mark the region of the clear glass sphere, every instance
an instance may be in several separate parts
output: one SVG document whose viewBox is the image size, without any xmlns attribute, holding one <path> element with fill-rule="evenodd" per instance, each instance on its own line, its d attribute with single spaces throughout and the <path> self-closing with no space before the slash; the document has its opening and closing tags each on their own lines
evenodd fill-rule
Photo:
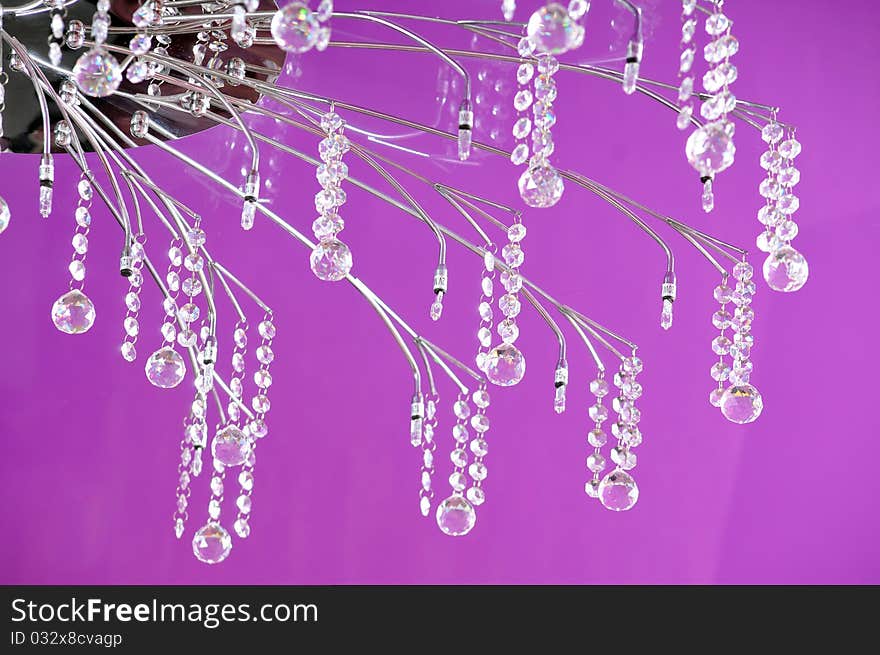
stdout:
<svg viewBox="0 0 880 655">
<path fill-rule="evenodd" d="M 476 522 L 476 513 L 470 502 L 463 496 L 454 494 L 441 502 L 436 511 L 436 518 L 438 525 L 443 533 L 452 536 L 463 536 L 470 532 Z"/>
<path fill-rule="evenodd" d="M 320 24 L 317 18 L 304 2 L 292 2 L 276 12 L 272 19 L 270 28 L 272 36 L 279 47 L 286 51 L 296 53 L 304 53 L 314 47 L 318 40 L 320 33 Z"/>
<path fill-rule="evenodd" d="M 210 522 L 195 533 L 192 541 L 193 553 L 199 561 L 209 564 L 216 564 L 225 560 L 231 552 L 232 546 L 232 539 L 228 532 L 219 523 Z"/>
<path fill-rule="evenodd" d="M 313 251 L 310 257 L 311 269 L 318 278 L 324 281 L 338 281 L 343 279 L 351 270 L 353 263 L 351 251 L 346 244 L 336 238 L 328 238 L 320 241 Z"/>
<path fill-rule="evenodd" d="M 517 385 L 524 377 L 526 365 L 525 356 L 512 344 L 504 343 L 491 350 L 486 358 L 484 370 L 489 381 L 495 385 L 504 387 Z"/>
<path fill-rule="evenodd" d="M 534 44 L 536 51 L 540 53 L 561 54 L 579 45 L 579 27 L 562 4 L 552 2 L 532 13 L 527 26 L 527 34 L 530 41 Z"/>
<path fill-rule="evenodd" d="M 250 441 L 236 425 L 230 425 L 217 432 L 212 442 L 211 451 L 214 458 L 226 466 L 235 466 L 243 464 L 247 459 L 251 451 Z"/>
<path fill-rule="evenodd" d="M 617 511 L 623 511 L 631 509 L 637 502 L 639 494 L 638 486 L 632 476 L 618 468 L 608 473 L 601 481 L 598 487 L 598 496 L 603 506 L 610 510 Z"/>
<path fill-rule="evenodd" d="M 557 170 L 548 164 L 544 164 L 531 167 L 522 173 L 518 182 L 519 192 L 524 202 L 531 207 L 540 208 L 548 208 L 554 206 L 561 198 L 564 192 L 564 183 L 563 179 Z"/>
<path fill-rule="evenodd" d="M 727 388 L 721 398 L 720 407 L 722 413 L 729 421 L 739 424 L 746 424 L 755 421 L 761 414 L 763 407 L 763 400 L 758 390 L 750 384 L 734 385 Z"/>
<path fill-rule="evenodd" d="M 686 156 L 692 167 L 705 176 L 711 176 L 724 170 L 733 164 L 736 150 L 732 137 L 728 134 L 725 123 L 718 121 L 704 125 L 693 132 L 687 140 L 686 149 Z"/>
<path fill-rule="evenodd" d="M 118 62 L 114 56 L 106 50 L 100 47 L 94 47 L 80 56 L 74 65 L 73 74 L 76 83 L 84 94 L 94 97 L 105 97 L 113 94 L 118 88 L 122 80 L 122 72 Z"/>
<path fill-rule="evenodd" d="M 0 196 L 0 234 L 2 234 L 6 229 L 8 227 L 11 215 L 8 205 L 4 199 Z"/>
<path fill-rule="evenodd" d="M 145 370 L 147 378 L 154 386 L 167 389 L 177 387 L 185 377 L 186 369 L 183 357 L 170 346 L 166 346 L 154 352 L 147 361 L 145 365 Z"/>
<path fill-rule="evenodd" d="M 94 325 L 95 311 L 93 303 L 84 293 L 78 290 L 73 290 L 61 296 L 54 304 L 51 313 L 52 320 L 58 330 L 68 334 L 79 334 L 87 332 Z"/>
<path fill-rule="evenodd" d="M 809 266 L 804 256 L 791 246 L 786 245 L 770 253 L 764 263 L 763 268 L 763 275 L 769 287 L 775 291 L 786 292 L 798 291 L 807 281 L 809 274 Z"/>
</svg>

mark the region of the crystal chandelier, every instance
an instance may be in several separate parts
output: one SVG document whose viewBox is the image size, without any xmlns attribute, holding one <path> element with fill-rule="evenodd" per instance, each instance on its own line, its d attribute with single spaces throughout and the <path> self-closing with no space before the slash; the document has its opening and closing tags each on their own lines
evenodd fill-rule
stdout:
<svg viewBox="0 0 880 655">
<path fill-rule="evenodd" d="M 434 516 L 442 533 L 458 537 L 471 531 L 486 494 L 490 388 L 515 386 L 527 372 L 517 319 L 525 303 L 540 315 L 559 341 L 559 355 L 553 378 L 555 412 L 565 412 L 570 336 L 581 343 L 596 372 L 588 386 L 596 401 L 589 408 L 586 495 L 613 512 L 632 509 L 640 494 L 633 472 L 643 436 L 639 428 L 642 365 L 635 343 L 555 297 L 523 273 L 528 216 L 560 203 L 567 187 L 583 188 L 633 223 L 663 249 L 668 263 L 660 281 L 660 327 L 671 329 L 677 290 L 673 251 L 657 229 L 670 230 L 697 250 L 718 275 L 709 402 L 728 420 L 742 425 L 758 419 L 764 404 L 753 379 L 752 300 L 757 288 L 747 251 L 649 207 L 577 171 L 554 167 L 557 79 L 579 73 L 612 83 L 606 91 L 641 95 L 673 111 L 670 123 L 685 133 L 684 153 L 700 182 L 702 209 L 714 211 L 716 178 L 735 162 L 735 138 L 764 140 L 756 199 L 763 278 L 772 291 L 793 292 L 809 277 L 806 259 L 795 249 L 799 145 L 793 126 L 778 119 L 778 108 L 735 97 L 737 39 L 723 0 L 681 0 L 680 59 L 670 66 L 675 83 L 640 76 L 644 46 L 641 2 L 602 0 L 627 11 L 625 52 L 618 67 L 577 63 L 576 52 L 589 40 L 590 1 L 548 2 L 527 13 L 513 0 L 494 1 L 494 19 L 436 18 L 434 6 L 409 14 L 373 10 L 335 11 L 331 0 L 293 1 L 278 7 L 268 0 L 139 0 L 139 4 L 107 0 L 37 0 L 0 8 L 0 143 L 4 150 L 40 151 L 34 202 L 42 216 L 73 213 L 74 225 L 68 287 L 51 308 L 51 319 L 61 333 L 87 333 L 98 314 L 84 287 L 93 202 L 97 200 L 123 231 L 119 271 L 127 279 L 119 349 L 125 361 L 136 362 L 142 335 L 147 338 L 144 374 L 157 389 L 176 388 L 189 376 L 194 393 L 181 438 L 173 528 L 178 539 L 186 534 L 192 485 L 199 476 L 209 478 L 210 502 L 192 537 L 193 554 L 203 563 L 219 563 L 231 553 L 233 533 L 243 540 L 250 534 L 256 446 L 267 436 L 276 329 L 269 301 L 213 257 L 199 211 L 163 189 L 138 162 L 133 146 L 150 144 L 177 166 L 194 170 L 217 190 L 240 200 L 240 230 L 249 231 L 257 219 L 273 222 L 304 248 L 302 260 L 321 281 L 350 283 L 379 315 L 412 369 L 414 388 L 409 404 L 409 440 L 420 461 L 417 501 L 422 516 Z M 445 248 L 451 243 L 481 258 L 483 273 L 475 283 L 477 353 L 470 365 L 425 338 L 354 273 L 357 257 L 341 238 L 349 192 L 367 194 L 427 226 L 438 244 L 428 314 L 440 322 L 449 285 Z M 278 82 L 285 56 L 321 57 L 326 48 L 429 54 L 458 81 L 451 130 Z M 465 163 L 476 150 L 518 189 L 523 206 L 513 206 L 417 173 L 401 162 L 400 152 L 364 127 L 366 119 L 456 145 L 456 158 Z M 261 187 L 260 153 L 284 151 L 315 171 L 313 240 L 271 209 Z M 516 144 L 508 151 L 481 132 L 468 66 L 473 61 L 494 62 L 516 85 L 510 129 Z M 243 136 L 251 164 L 230 180 L 172 146 L 171 140 L 214 125 L 225 125 Z M 314 136 L 317 153 L 304 152 L 258 128 L 255 118 L 271 118 L 291 132 Z M 163 296 L 162 325 L 141 324 L 141 289 L 149 280 Z M 439 198 L 468 224 L 469 237 L 453 231 L 426 211 L 422 198 Z M 333 40 L 331 28 L 365 22 L 397 39 Z M 472 49 L 444 47 L 425 37 L 424 27 L 473 37 Z M 379 175 L 395 192 L 387 194 L 348 173 L 354 161 Z M 54 184 L 77 184 L 77 207 L 53 208 Z M 68 156 L 82 172 L 78 180 L 55 180 L 54 157 Z M 446 493 L 436 475 L 438 449 L 447 449 L 453 468 Z M 439 409 L 441 391 L 453 393 L 450 442 Z M 237 317 L 234 325 L 220 325 L 216 308 L 227 301 Z M 0 197 L 0 233 L 7 229 L 13 211 Z M 233 518 L 221 517 L 225 495 L 234 495 Z"/>
</svg>

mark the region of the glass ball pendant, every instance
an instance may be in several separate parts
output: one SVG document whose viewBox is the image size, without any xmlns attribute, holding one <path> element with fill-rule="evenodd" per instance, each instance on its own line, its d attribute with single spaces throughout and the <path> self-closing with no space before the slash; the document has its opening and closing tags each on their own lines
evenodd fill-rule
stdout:
<svg viewBox="0 0 880 655">
<path fill-rule="evenodd" d="M 809 266 L 803 255 L 791 246 L 786 245 L 770 253 L 763 265 L 763 275 L 769 287 L 775 291 L 784 292 L 793 292 L 799 290 L 807 281 L 809 274 Z"/>
<path fill-rule="evenodd" d="M 104 97 L 112 95 L 118 88 L 122 80 L 122 71 L 115 57 L 106 50 L 96 46 L 79 57 L 73 69 L 73 76 L 78 86 L 84 94 L 94 97 Z"/>
<path fill-rule="evenodd" d="M 686 156 L 692 167 L 704 176 L 712 176 L 726 169 L 733 164 L 736 150 L 733 140 L 727 129 L 727 123 L 718 121 L 704 125 L 693 132 L 688 139 L 686 145 Z"/>
<path fill-rule="evenodd" d="M 353 263 L 351 251 L 346 244 L 336 238 L 327 238 L 321 240 L 312 252 L 310 259 L 311 269 L 318 278 L 324 281 L 338 281 L 343 279 L 351 270 Z"/>
<path fill-rule="evenodd" d="M 82 292 L 78 290 L 72 290 L 62 296 L 54 303 L 51 314 L 53 322 L 58 330 L 67 334 L 81 334 L 86 332 L 94 325 L 95 315 L 94 306 L 90 299 Z"/>
<path fill-rule="evenodd" d="M 438 525 L 443 533 L 452 536 L 463 536 L 470 532 L 476 522 L 476 513 L 470 502 L 461 495 L 454 494 L 441 502 L 437 509 L 436 518 Z"/>
<path fill-rule="evenodd" d="M 722 413 L 729 421 L 739 424 L 746 424 L 755 421 L 761 414 L 763 407 L 762 397 L 758 390 L 750 384 L 734 385 L 727 388 L 721 398 L 720 407 Z"/>
<path fill-rule="evenodd" d="M 243 464 L 249 456 L 251 451 L 250 441 L 238 427 L 234 425 L 230 425 L 217 432 L 212 443 L 211 449 L 213 457 L 226 466 L 235 466 Z"/>
<path fill-rule="evenodd" d="M 527 205 L 537 208 L 548 208 L 554 206 L 561 198 L 564 192 L 564 183 L 562 177 L 556 169 L 548 164 L 543 164 L 529 167 L 519 178 L 518 186 L 521 197 Z"/>
<path fill-rule="evenodd" d="M 561 54 L 579 46 L 580 37 L 580 27 L 570 16 L 566 8 L 559 3 L 552 2 L 532 13 L 527 26 L 527 35 L 539 53 Z"/>
<path fill-rule="evenodd" d="M 154 386 L 167 389 L 177 387 L 185 377 L 186 369 L 183 357 L 170 346 L 166 346 L 154 352 L 146 362 L 145 369 L 147 378 Z"/>
<path fill-rule="evenodd" d="M 606 475 L 599 484 L 598 495 L 603 506 L 612 511 L 625 511 L 630 509 L 636 504 L 639 494 L 639 489 L 634 479 L 626 472 L 618 468 Z"/>
<path fill-rule="evenodd" d="M 495 385 L 504 387 L 517 385 L 523 378 L 525 373 L 526 363 L 524 355 L 513 344 L 505 343 L 491 350 L 486 357 L 484 371 L 489 381 Z"/>
<path fill-rule="evenodd" d="M 4 199 L 0 196 L 0 234 L 2 234 L 6 229 L 8 227 L 11 215 L 8 205 Z"/>
<path fill-rule="evenodd" d="M 199 561 L 209 564 L 216 564 L 225 560 L 231 552 L 232 546 L 232 540 L 228 531 L 217 522 L 210 522 L 195 533 L 192 541 L 193 553 Z"/>
<path fill-rule="evenodd" d="M 276 12 L 272 19 L 270 28 L 272 36 L 279 47 L 286 51 L 300 54 L 308 51 L 317 43 L 320 33 L 320 24 L 317 18 L 304 2 L 292 2 Z"/>
</svg>

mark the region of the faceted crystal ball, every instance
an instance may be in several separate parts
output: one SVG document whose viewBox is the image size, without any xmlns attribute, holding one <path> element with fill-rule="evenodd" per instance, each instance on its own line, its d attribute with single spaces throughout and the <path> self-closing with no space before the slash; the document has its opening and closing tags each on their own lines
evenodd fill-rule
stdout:
<svg viewBox="0 0 880 655">
<path fill-rule="evenodd" d="M 769 287 L 775 291 L 786 292 L 798 291 L 807 281 L 809 273 L 808 261 L 797 250 L 790 246 L 786 245 L 770 253 L 763 265 L 763 275 Z"/>
<path fill-rule="evenodd" d="M 226 466 L 235 466 L 240 465 L 245 462 L 250 454 L 251 448 L 250 441 L 236 425 L 230 425 L 217 432 L 212 443 L 212 456 Z"/>
<path fill-rule="evenodd" d="M 460 495 L 452 495 L 443 501 L 437 508 L 436 517 L 438 525 L 443 533 L 452 536 L 462 536 L 467 534 L 474 526 L 476 519 L 476 513 L 470 502 Z"/>
<path fill-rule="evenodd" d="M 491 350 L 486 357 L 484 370 L 489 381 L 494 384 L 503 387 L 515 385 L 521 381 L 525 373 L 526 364 L 524 355 L 512 344 L 505 343 Z"/>
<path fill-rule="evenodd" d="M 11 216 L 10 211 L 8 205 L 4 199 L 0 196 L 0 234 L 2 234 L 6 229 L 8 227 Z"/>
<path fill-rule="evenodd" d="M 628 510 L 636 504 L 639 494 L 638 486 L 633 478 L 626 472 L 618 468 L 607 474 L 601 481 L 598 488 L 599 499 L 603 506 L 614 511 L 623 511 Z"/>
<path fill-rule="evenodd" d="M 170 346 L 166 346 L 154 352 L 146 362 L 145 369 L 147 379 L 155 386 L 161 388 L 173 388 L 179 385 L 184 378 L 186 371 L 184 358 Z"/>
<path fill-rule="evenodd" d="M 209 564 L 216 564 L 224 561 L 231 551 L 232 547 L 232 540 L 230 534 L 219 523 L 210 522 L 195 533 L 192 544 L 194 556 L 202 562 Z"/>
<path fill-rule="evenodd" d="M 338 281 L 343 279 L 351 270 L 353 263 L 351 251 L 342 241 L 334 238 L 327 238 L 321 240 L 312 252 L 310 259 L 311 269 L 318 278 L 324 281 Z"/>
<path fill-rule="evenodd" d="M 736 149 L 732 138 L 725 128 L 725 123 L 717 121 L 705 125 L 693 132 L 687 140 L 686 149 L 686 156 L 691 165 L 702 175 L 711 176 L 724 170 L 733 164 Z"/>
<path fill-rule="evenodd" d="M 532 14 L 527 25 L 527 35 L 539 53 L 561 54 L 578 46 L 578 36 L 579 28 L 564 6 L 558 3 L 549 3 Z"/>
<path fill-rule="evenodd" d="M 284 50 L 295 53 L 304 53 L 314 47 L 319 37 L 320 24 L 317 18 L 304 2 L 292 2 L 276 12 L 271 22 L 271 33 L 278 46 Z"/>
<path fill-rule="evenodd" d="M 763 408 L 763 403 L 761 395 L 755 387 L 749 384 L 731 386 L 727 388 L 721 398 L 720 408 L 723 414 L 729 421 L 739 424 L 751 423 L 759 417 Z"/>
<path fill-rule="evenodd" d="M 80 334 L 88 331 L 93 325 L 95 318 L 95 309 L 90 299 L 82 292 L 78 290 L 72 290 L 62 296 L 54 303 L 51 314 L 53 322 L 60 331 L 69 334 Z"/>
<path fill-rule="evenodd" d="M 522 174 L 518 182 L 519 192 L 524 202 L 531 207 L 540 208 L 548 208 L 554 206 L 562 197 L 564 190 L 564 182 L 558 171 L 548 164 L 531 167 Z"/>
<path fill-rule="evenodd" d="M 100 47 L 94 47 L 79 57 L 73 69 L 74 78 L 77 84 L 84 94 L 95 97 L 105 97 L 114 93 L 118 88 L 122 80 L 122 71 L 115 57 L 107 51 Z"/>
</svg>

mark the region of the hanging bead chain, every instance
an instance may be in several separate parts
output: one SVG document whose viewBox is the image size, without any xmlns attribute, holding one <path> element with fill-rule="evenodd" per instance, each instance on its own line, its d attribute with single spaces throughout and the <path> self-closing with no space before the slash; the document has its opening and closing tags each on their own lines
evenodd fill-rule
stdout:
<svg viewBox="0 0 880 655">
<path fill-rule="evenodd" d="M 464 472 L 468 465 L 468 456 L 465 446 L 468 442 L 467 420 L 471 415 L 471 410 L 467 400 L 467 395 L 460 392 L 453 407 L 457 422 L 453 429 L 453 435 L 456 442 L 456 446 L 449 455 L 454 468 L 448 479 L 454 495 L 461 496 L 467 485 L 467 478 Z"/>
<path fill-rule="evenodd" d="M 680 107 L 676 122 L 677 128 L 683 130 L 689 128 L 694 109 L 694 76 L 692 70 L 694 61 L 696 44 L 695 39 L 697 20 L 693 15 L 696 7 L 696 0 L 683 0 L 681 18 L 682 24 L 681 51 L 679 71 L 679 77 L 680 83 L 678 93 L 678 99 Z"/>
<path fill-rule="evenodd" d="M 242 538 L 247 538 L 251 530 L 249 523 L 252 506 L 252 497 L 255 479 L 253 473 L 256 461 L 255 453 L 257 442 L 268 434 L 265 415 L 271 410 L 267 394 L 272 382 L 272 377 L 269 369 L 274 357 L 272 343 L 276 335 L 272 312 L 267 312 L 258 326 L 258 332 L 261 337 L 261 343 L 255 352 L 259 367 L 254 374 L 254 381 L 258 391 L 252 401 L 252 407 L 256 416 L 247 427 L 246 434 L 251 442 L 250 451 L 242 466 L 238 479 L 240 488 L 240 493 L 236 501 L 238 511 L 234 527 L 236 534 Z"/>
<path fill-rule="evenodd" d="M 726 273 L 722 278 L 721 284 L 714 289 L 714 297 L 721 307 L 712 316 L 713 325 L 721 331 L 719 335 L 712 340 L 712 350 L 719 357 L 719 361 L 710 370 L 711 378 L 717 382 L 717 387 L 713 389 L 709 396 L 710 403 L 716 407 L 720 407 L 724 389 L 724 383 L 729 377 L 731 369 L 725 363 L 724 356 L 730 353 L 732 342 L 726 335 L 726 331 L 731 325 L 732 314 L 727 310 L 727 305 L 730 301 L 732 292 L 728 285 L 728 277 Z"/>
<path fill-rule="evenodd" d="M 530 166 L 541 165 L 550 165 L 549 158 L 554 153 L 555 145 L 552 137 L 551 130 L 556 121 L 556 115 L 553 109 L 553 104 L 557 96 L 557 85 L 554 76 L 559 71 L 559 62 L 551 55 L 541 53 L 538 57 L 537 70 L 538 74 L 534 80 L 534 92 L 535 102 L 532 107 L 535 128 L 532 133 L 532 149 L 533 155 Z"/>
<path fill-rule="evenodd" d="M 74 252 L 68 268 L 71 276 L 70 289 L 83 290 L 86 273 L 85 261 L 88 250 L 88 235 L 90 231 L 91 216 L 89 212 L 92 203 L 93 193 L 92 187 L 85 173 L 82 173 L 77 187 L 79 196 L 78 205 L 75 211 L 76 227 L 72 242 Z"/>
<path fill-rule="evenodd" d="M 50 34 L 48 37 L 48 53 L 50 62 L 56 67 L 60 64 L 62 55 L 61 46 L 64 42 L 66 10 L 63 0 L 47 0 L 46 4 L 50 9 Z"/>
<path fill-rule="evenodd" d="M 110 4 L 110 0 L 99 0 L 96 4 L 96 11 L 92 18 L 91 26 L 90 27 L 92 39 L 96 45 L 101 46 L 106 40 L 110 24 L 110 18 L 109 14 Z"/>
<path fill-rule="evenodd" d="M 123 358 L 129 362 L 133 362 L 137 357 L 136 344 L 139 334 L 139 310 L 141 306 L 140 295 L 143 283 L 144 245 L 146 237 L 142 232 L 135 236 L 131 251 L 131 273 L 128 277 L 129 287 L 126 297 L 126 315 L 123 321 L 125 336 L 120 349 Z M 129 304 L 129 296 L 133 296 L 132 302 Z"/>
<path fill-rule="evenodd" d="M 246 49 L 252 46 L 255 38 L 256 30 L 247 19 L 246 13 L 256 11 L 259 6 L 259 0 L 243 0 L 233 6 L 233 17 L 230 29 L 230 35 L 233 41 L 241 48 Z"/>
<path fill-rule="evenodd" d="M 505 344 L 514 344 L 519 335 L 519 329 L 516 323 L 516 319 L 521 310 L 521 304 L 518 295 L 522 287 L 522 279 L 518 271 L 524 260 L 524 253 L 521 244 L 526 235 L 526 229 L 521 220 L 521 216 L 516 214 L 513 225 L 507 231 L 509 241 L 502 250 L 502 257 L 509 268 L 501 274 L 501 281 L 506 293 L 498 298 L 498 308 L 505 317 L 498 325 L 497 332 Z"/>
<path fill-rule="evenodd" d="M 595 404 L 589 408 L 589 414 L 594 423 L 594 427 L 587 435 L 588 444 L 593 448 L 593 452 L 588 456 L 586 464 L 593 476 L 585 483 L 585 491 L 591 498 L 597 498 L 599 494 L 600 474 L 605 467 L 605 460 L 601 452 L 602 447 L 607 443 L 607 435 L 602 426 L 608 416 L 607 410 L 602 404 L 605 397 L 609 392 L 609 386 L 605 378 L 604 368 L 597 371 L 597 377 L 590 384 L 590 391 L 596 399 Z"/>
<path fill-rule="evenodd" d="M 192 442 L 189 434 L 190 424 L 188 420 L 184 420 L 184 436 L 180 442 L 181 457 L 177 467 L 178 475 L 178 483 L 175 491 L 176 507 L 173 515 L 175 536 L 180 540 L 185 530 L 185 526 L 188 519 L 188 505 L 191 492 L 190 484 L 191 478 L 189 470 L 192 463 Z"/>
<path fill-rule="evenodd" d="M 513 128 L 513 135 L 517 142 L 511 154 L 511 160 L 513 164 L 518 166 L 528 163 L 530 152 L 527 138 L 531 131 L 532 124 L 527 112 L 533 101 L 533 96 L 529 86 L 534 76 L 535 70 L 534 64 L 528 61 L 520 64 L 517 70 L 517 76 L 518 90 L 514 97 L 514 107 L 517 112 L 517 118 Z M 535 47 L 531 40 L 524 37 L 519 41 L 518 48 L 520 56 L 526 58 L 532 55 Z"/>
<path fill-rule="evenodd" d="M 753 364 L 750 359 L 751 350 L 754 344 L 754 337 L 750 334 L 752 325 L 755 315 L 751 303 L 756 290 L 756 284 L 752 281 L 753 273 L 753 267 L 745 259 L 734 266 L 733 274 L 737 281 L 732 297 L 733 302 L 736 306 L 731 322 L 734 333 L 733 341 L 730 348 L 730 352 L 733 362 L 729 380 L 732 386 L 741 386 L 749 384 L 751 374 L 753 370 Z"/>
<path fill-rule="evenodd" d="M 224 498 L 226 470 L 226 466 L 216 458 L 213 458 L 213 468 L 214 472 L 210 481 L 211 498 L 208 505 L 208 514 L 212 522 L 219 522 L 222 510 L 222 502 Z M 221 426 L 217 425 L 215 430 L 220 430 Z"/>
<path fill-rule="evenodd" d="M 495 254 L 498 248 L 492 243 L 487 243 L 484 247 L 484 269 L 481 280 L 481 293 L 478 305 L 478 312 L 480 319 L 480 326 L 477 332 L 479 345 L 475 361 L 479 370 L 484 370 L 488 359 L 489 351 L 492 345 L 492 330 L 494 323 L 494 316 L 492 308 L 492 302 L 494 291 L 494 283 L 497 273 L 495 266 Z"/>
<path fill-rule="evenodd" d="M 481 382 L 478 389 L 472 394 L 472 400 L 477 408 L 475 414 L 471 419 L 471 424 L 476 433 L 474 437 L 470 442 L 470 449 L 475 458 L 468 468 L 469 475 L 473 482 L 472 486 L 466 492 L 467 499 L 475 506 L 482 505 L 485 501 L 485 493 L 482 487 L 483 482 L 487 476 L 488 472 L 483 460 L 488 453 L 488 444 L 485 437 L 490 425 L 486 412 L 490 402 L 489 394 L 486 388 L 486 382 Z"/>
<path fill-rule="evenodd" d="M 619 392 L 612 402 L 612 407 L 617 415 L 617 420 L 612 426 L 612 434 L 617 440 L 617 444 L 611 451 L 611 460 L 616 466 L 613 470 L 606 474 L 597 487 L 598 497 L 603 506 L 614 511 L 625 511 L 634 506 L 638 498 L 638 488 L 632 476 L 627 472 L 636 466 L 637 458 L 631 450 L 642 443 L 642 435 L 638 427 L 641 414 L 634 402 L 642 396 L 642 385 L 635 379 L 644 368 L 634 349 L 631 357 L 622 359 L 621 363 L 613 381 Z"/>
<path fill-rule="evenodd" d="M 436 450 L 435 434 L 438 425 L 437 406 L 439 402 L 438 394 L 433 394 L 426 400 L 425 418 L 423 427 L 422 456 L 422 464 L 420 472 L 421 484 L 419 492 L 419 505 L 421 513 L 425 517 L 429 516 L 434 495 L 432 484 L 433 476 L 435 472 L 434 461 L 434 454 Z"/>
<path fill-rule="evenodd" d="M 710 94 L 701 104 L 701 115 L 708 121 L 719 121 L 727 132 L 732 143 L 734 124 L 727 120 L 727 115 L 736 108 L 736 98 L 730 91 L 730 86 L 738 77 L 737 67 L 730 62 L 730 58 L 738 52 L 739 42 L 731 33 L 732 21 L 722 12 L 723 0 L 716 0 L 713 4 L 713 13 L 706 18 L 705 29 L 708 35 L 715 38 L 704 47 L 704 58 L 709 67 L 702 80 L 705 91 Z M 714 208 L 714 191 L 712 178 L 707 176 L 703 180 L 702 206 L 705 212 L 711 212 Z"/>
<path fill-rule="evenodd" d="M 181 285 L 180 271 L 183 263 L 182 240 L 175 236 L 171 240 L 168 252 L 169 263 L 166 275 L 166 282 L 168 295 L 163 301 L 165 316 L 161 329 L 162 336 L 168 347 L 173 349 L 178 337 L 178 333 L 175 320 L 178 312 L 177 301 Z M 126 297 L 126 304 L 133 312 L 135 306 L 139 309 L 140 301 L 136 294 L 130 293 Z"/>
<path fill-rule="evenodd" d="M 310 255 L 310 265 L 313 272 L 319 279 L 331 282 L 342 280 L 350 271 L 353 263 L 350 248 L 336 237 L 344 227 L 344 222 L 337 211 L 346 201 L 346 193 L 341 187 L 341 182 L 348 176 L 348 168 L 342 160 L 344 154 L 350 150 L 351 145 L 344 133 L 344 122 L 331 105 L 331 111 L 321 117 L 321 127 L 326 136 L 319 144 L 319 156 L 324 163 L 317 168 L 316 175 L 323 189 L 315 195 L 315 206 L 320 215 L 313 223 L 313 231 L 319 242 Z"/>
<path fill-rule="evenodd" d="M 4 69 L 3 65 L 4 61 L 2 42 L 0 39 L 0 139 L 4 136 L 3 112 L 5 109 L 5 86 L 8 81 L 8 75 Z M 0 6 L 0 30 L 3 30 L 3 8 L 1 3 Z"/>
<path fill-rule="evenodd" d="M 784 128 L 776 122 L 776 113 L 772 111 L 770 123 L 762 129 L 762 139 L 768 146 L 768 150 L 760 157 L 760 164 L 767 174 L 766 178 L 759 184 L 759 192 L 765 201 L 765 205 L 758 211 L 758 219 L 765 227 L 764 231 L 757 236 L 756 243 L 759 250 L 765 252 L 770 252 L 780 245 L 775 236 L 776 227 L 785 222 L 786 218 L 777 206 L 777 202 L 781 194 L 782 188 L 777 177 L 784 166 L 784 158 L 778 150 L 778 145 L 784 137 Z"/>
<path fill-rule="evenodd" d="M 161 96 L 164 80 L 156 80 L 152 78 L 166 71 L 166 66 L 158 61 L 152 60 L 146 62 L 146 77 L 152 79 L 148 85 L 147 90 L 148 95 L 153 96 Z M 154 55 L 168 57 L 168 47 L 171 42 L 171 37 L 166 34 L 160 34 L 156 36 L 156 40 L 159 45 L 152 50 Z"/>
<path fill-rule="evenodd" d="M 799 198 L 793 194 L 792 189 L 800 182 L 800 172 L 794 165 L 795 158 L 800 154 L 802 147 L 800 143 L 795 137 L 794 129 L 789 129 L 786 136 L 786 140 L 779 144 L 779 151 L 784 160 L 783 166 L 776 176 L 782 190 L 777 206 L 785 218 L 776 227 L 775 234 L 779 242 L 779 247 L 788 246 L 798 233 L 798 225 L 792 220 L 792 216 L 799 208 Z"/>
</svg>

